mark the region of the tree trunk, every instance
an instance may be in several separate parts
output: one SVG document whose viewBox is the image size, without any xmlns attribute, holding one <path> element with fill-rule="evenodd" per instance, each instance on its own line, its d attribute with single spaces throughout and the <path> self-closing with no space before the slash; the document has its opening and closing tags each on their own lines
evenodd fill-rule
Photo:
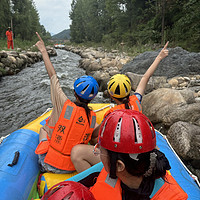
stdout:
<svg viewBox="0 0 200 200">
<path fill-rule="evenodd" d="M 162 0 L 162 23 L 161 38 L 161 42 L 163 46 L 165 42 L 164 30 L 165 28 L 165 4 L 166 6 L 165 1 L 167 0 Z"/>
</svg>

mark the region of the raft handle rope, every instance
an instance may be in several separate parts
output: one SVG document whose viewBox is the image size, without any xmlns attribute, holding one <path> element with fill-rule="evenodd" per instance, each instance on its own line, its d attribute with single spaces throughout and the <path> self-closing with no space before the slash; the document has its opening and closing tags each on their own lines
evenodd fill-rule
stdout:
<svg viewBox="0 0 200 200">
<path fill-rule="evenodd" d="M 98 112 L 103 110 L 109 107 L 110 108 L 112 108 L 116 105 L 114 104 L 110 104 L 108 105 L 96 110 L 92 110 L 95 112 Z M 52 108 L 48 108 L 41 116 L 45 114 L 51 110 L 52 110 Z"/>
<path fill-rule="evenodd" d="M 47 109 L 41 116 L 45 114 L 54 108 L 47 108 Z"/>
<path fill-rule="evenodd" d="M 17 164 L 19 159 L 20 154 L 18 150 L 17 152 L 16 150 L 14 158 L 11 164 L 8 164 L 9 167 L 11 167 Z"/>
<path fill-rule="evenodd" d="M 110 108 L 112 108 L 116 105 L 114 104 L 110 104 L 106 106 L 96 110 L 93 110 L 95 113 L 103 110 L 109 107 Z"/>
<path fill-rule="evenodd" d="M 10 134 L 9 134 L 5 136 L 2 136 L 0 139 L 0 145 L 3 141 L 3 140 L 7 138 Z"/>
<path fill-rule="evenodd" d="M 197 177 L 198 176 L 196 176 L 193 174 L 192 173 L 185 165 L 179 157 L 176 152 L 173 148 L 165 135 L 163 135 L 160 131 L 156 131 L 159 132 L 162 137 L 166 140 L 170 148 L 171 148 L 175 155 L 186 170 L 189 174 L 194 180 L 194 182 L 195 180 L 197 184 L 200 188 L 200 183 Z"/>
</svg>

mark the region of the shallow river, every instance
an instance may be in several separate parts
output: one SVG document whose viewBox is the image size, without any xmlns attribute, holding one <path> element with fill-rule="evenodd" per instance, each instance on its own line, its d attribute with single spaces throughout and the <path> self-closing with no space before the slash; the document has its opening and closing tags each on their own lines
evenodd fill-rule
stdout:
<svg viewBox="0 0 200 200">
<path fill-rule="evenodd" d="M 47 110 L 45 109 L 52 107 L 50 96 L 50 82 L 43 62 L 40 62 L 24 69 L 16 75 L 3 77 L 0 82 L 0 136 L 4 136 L 11 133 L 16 130 L 20 128 L 33 120 L 39 116 Z M 70 52 L 62 50 L 57 50 L 58 56 L 50 58 L 53 64 L 57 73 L 61 86 L 66 94 L 71 101 L 75 100 L 73 93 L 73 84 L 76 79 L 80 76 L 85 74 L 84 70 L 78 67 L 80 56 Z M 98 94 L 92 102 L 103 102 L 106 100 L 102 98 L 102 93 L 98 93 Z"/>
</svg>

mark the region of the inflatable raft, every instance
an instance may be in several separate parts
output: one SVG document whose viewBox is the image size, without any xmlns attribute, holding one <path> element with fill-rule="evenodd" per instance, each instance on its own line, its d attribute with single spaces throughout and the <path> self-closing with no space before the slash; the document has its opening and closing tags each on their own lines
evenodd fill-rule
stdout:
<svg viewBox="0 0 200 200">
<path fill-rule="evenodd" d="M 0 187 L 1 195 L 0 199 L 7 200 L 30 200 L 39 198 L 39 194 L 43 194 L 52 186 L 60 181 L 67 180 L 79 181 L 89 174 L 95 172 L 100 172 L 103 166 L 102 162 L 79 174 L 75 173 L 69 174 L 59 174 L 45 173 L 40 175 L 38 164 L 38 156 L 34 153 L 39 141 L 39 129 L 45 124 L 45 120 L 50 115 L 51 111 L 49 111 L 44 114 L 20 129 L 12 133 L 1 142 L 0 147 Z M 196 176 L 195 176 L 186 168 L 169 143 L 166 137 L 162 135 L 159 131 L 156 131 L 157 139 L 157 144 L 161 151 L 165 153 L 166 156 L 169 160 L 172 168 L 170 172 L 182 188 L 188 195 L 188 200 L 196 200 L 200 199 L 200 185 Z M 97 114 L 97 123 L 101 123 L 104 113 L 114 104 L 89 104 Z M 40 181 L 39 193 L 38 192 L 38 176 Z"/>
</svg>

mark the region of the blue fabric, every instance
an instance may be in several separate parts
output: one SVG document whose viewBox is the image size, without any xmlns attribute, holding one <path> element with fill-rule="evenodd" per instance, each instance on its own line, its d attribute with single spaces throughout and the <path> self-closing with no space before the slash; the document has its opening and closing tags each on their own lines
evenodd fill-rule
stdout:
<svg viewBox="0 0 200 200">
<path fill-rule="evenodd" d="M 46 122 L 47 118 L 48 120 L 48 117 L 39 123 L 43 126 L 47 123 Z"/>
<path fill-rule="evenodd" d="M 160 178 L 156 180 L 154 186 L 154 188 L 150 196 L 151 199 L 157 192 L 164 184 L 165 183 L 163 179 L 161 178 Z"/>
<path fill-rule="evenodd" d="M 38 144 L 39 140 L 39 134 L 31 130 L 25 129 L 19 129 L 8 136 L 3 142 L 0 147 L 0 187 L 0 191 L 3 191 L 0 198 L 5 200 L 10 199 L 20 200 L 24 199 L 28 199 L 29 194 L 32 188 L 34 182 L 37 177 L 39 171 L 38 162 L 38 157 L 34 152 Z M 14 156 L 16 151 L 19 151 L 19 156 L 18 161 L 15 166 L 14 164 L 11 168 L 8 164 L 12 163 Z"/>
<path fill-rule="evenodd" d="M 101 162 L 97 164 L 82 172 L 66 180 L 67 181 L 74 181 L 78 182 L 86 177 L 91 174 L 95 172 L 100 172 L 102 170 L 103 166 L 102 162 Z"/>
<path fill-rule="evenodd" d="M 134 93 L 134 94 L 138 99 L 141 104 L 142 99 L 142 95 L 138 93 Z"/>
</svg>

